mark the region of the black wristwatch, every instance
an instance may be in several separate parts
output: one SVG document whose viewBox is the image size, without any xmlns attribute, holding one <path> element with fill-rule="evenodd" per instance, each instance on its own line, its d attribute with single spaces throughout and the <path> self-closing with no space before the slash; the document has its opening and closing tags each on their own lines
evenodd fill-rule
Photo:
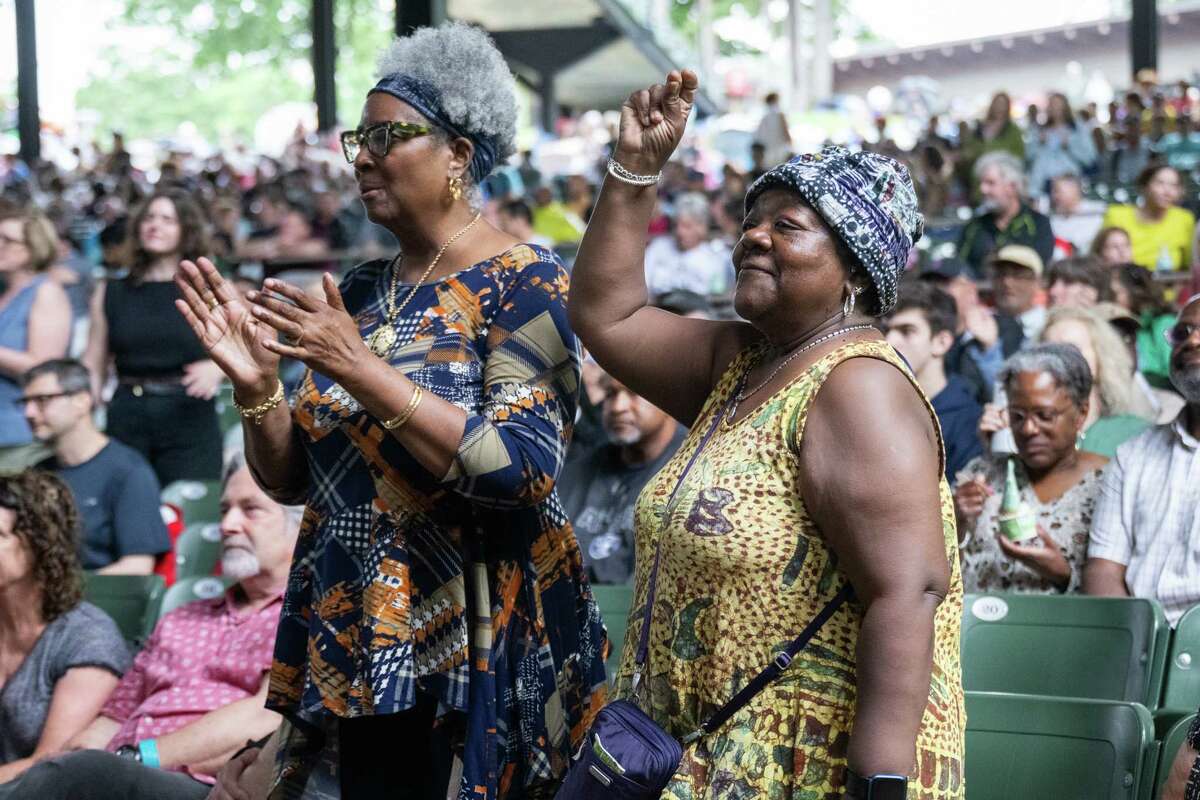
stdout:
<svg viewBox="0 0 1200 800">
<path fill-rule="evenodd" d="M 847 767 L 845 771 L 845 797 L 854 800 L 905 800 L 907 793 L 907 777 L 893 774 L 879 774 L 865 778 Z"/>
<path fill-rule="evenodd" d="M 142 763 L 142 758 L 140 750 L 136 747 L 131 745 L 123 745 L 114 752 L 116 756 L 134 761 L 138 763 Z"/>
</svg>

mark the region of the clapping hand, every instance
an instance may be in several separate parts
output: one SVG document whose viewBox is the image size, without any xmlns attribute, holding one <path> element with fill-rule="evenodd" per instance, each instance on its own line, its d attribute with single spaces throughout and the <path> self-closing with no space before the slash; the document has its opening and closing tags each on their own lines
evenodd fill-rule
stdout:
<svg viewBox="0 0 1200 800">
<path fill-rule="evenodd" d="M 613 158 L 624 167 L 637 174 L 655 174 L 660 171 L 680 142 L 694 101 L 699 82 L 696 74 L 689 70 L 673 71 L 667 74 L 665 84 L 656 84 L 631 94 L 622 106 L 618 142 Z"/>
<path fill-rule="evenodd" d="M 362 364 L 365 359 L 374 357 L 361 337 L 358 325 L 346 309 L 336 283 L 331 275 L 327 273 L 322 278 L 323 301 L 299 288 L 274 279 L 267 280 L 263 285 L 267 292 L 250 292 L 247 296 L 252 305 L 252 314 L 267 330 L 280 334 L 286 339 L 280 342 L 274 335 L 262 339 L 262 345 L 272 353 L 300 361 L 313 370 L 340 382 Z"/>
<path fill-rule="evenodd" d="M 233 382 L 236 393 L 245 401 L 255 398 L 264 399 L 275 390 L 280 356 L 263 345 L 264 337 L 273 333 L 254 319 L 248 305 L 234 287 L 222 277 L 211 261 L 201 257 L 196 262 L 183 261 L 175 280 L 183 297 L 175 303 L 214 363 Z"/>
</svg>

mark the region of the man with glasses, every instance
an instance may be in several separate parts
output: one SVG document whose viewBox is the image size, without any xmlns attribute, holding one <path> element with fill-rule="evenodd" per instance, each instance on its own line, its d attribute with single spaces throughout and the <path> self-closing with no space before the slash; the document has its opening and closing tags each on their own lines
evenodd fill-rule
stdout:
<svg viewBox="0 0 1200 800">
<path fill-rule="evenodd" d="M 160 488 L 152 468 L 138 452 L 98 431 L 92 417 L 93 405 L 88 371 L 79 361 L 61 359 L 44 362 L 27 371 L 22 378 L 23 393 L 17 401 L 36 439 L 51 447 L 53 455 L 39 466 L 57 473 L 71 488 L 82 519 L 81 556 L 84 568 L 106 574 L 151 574 L 157 556 L 170 550 L 170 540 L 160 513 Z"/>
<path fill-rule="evenodd" d="M 1188 608 L 1200 602 L 1200 578 L 1195 555 L 1200 549 L 1200 346 L 1200 294 L 1191 298 L 1166 336 L 1171 344 L 1170 379 L 1187 403 L 1174 422 L 1155 427 L 1120 446 L 1103 479 L 1093 521 L 1084 578 L 1084 592 L 1095 595 L 1148 597 L 1158 599 L 1173 626 Z"/>
</svg>

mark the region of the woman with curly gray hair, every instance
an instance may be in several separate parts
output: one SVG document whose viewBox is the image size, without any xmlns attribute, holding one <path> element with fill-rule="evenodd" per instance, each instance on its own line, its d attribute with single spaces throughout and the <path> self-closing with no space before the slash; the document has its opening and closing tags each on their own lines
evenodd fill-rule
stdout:
<svg viewBox="0 0 1200 800">
<path fill-rule="evenodd" d="M 340 138 L 369 218 L 394 233 L 401 246 L 394 258 L 360 264 L 337 286 L 327 275 L 321 300 L 273 279 L 244 302 L 208 261 L 183 263 L 181 310 L 231 381 L 244 422 L 247 461 L 263 488 L 281 502 L 308 505 L 278 631 L 268 705 L 288 717 L 279 764 L 294 796 L 312 785 L 322 762 L 341 797 L 445 798 L 454 754 L 462 763 L 461 777 L 451 790 L 458 799 L 537 797 L 552 793 L 605 694 L 606 637 L 584 576 L 578 545 L 553 489 L 574 423 L 581 357 L 566 317 L 567 273 L 553 252 L 514 239 L 479 217 L 476 187 L 514 149 L 514 78 L 486 33 L 457 23 L 396 40 L 380 61 L 381 78 L 367 96 L 359 127 Z M 290 404 L 285 402 L 277 370 L 281 355 L 303 362 L 309 370 Z"/>
</svg>

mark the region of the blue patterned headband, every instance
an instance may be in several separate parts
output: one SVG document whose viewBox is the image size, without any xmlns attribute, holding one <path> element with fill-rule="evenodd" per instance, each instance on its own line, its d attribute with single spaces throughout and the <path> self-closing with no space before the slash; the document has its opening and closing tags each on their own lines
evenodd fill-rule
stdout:
<svg viewBox="0 0 1200 800">
<path fill-rule="evenodd" d="M 820 152 L 799 155 L 765 173 L 747 191 L 745 206 L 747 214 L 760 194 L 771 188 L 787 188 L 799 194 L 839 236 L 865 268 L 879 296 L 882 315 L 888 312 L 896 305 L 899 280 L 907 265 L 909 251 L 922 235 L 923 223 L 915 190 L 907 169 L 895 160 L 872 152 L 852 152 L 841 146 L 829 146 Z"/>
<path fill-rule="evenodd" d="M 474 152 L 470 166 L 471 176 L 477 185 L 493 171 L 497 157 L 496 141 L 492 137 L 463 130 L 453 123 L 444 112 L 439 93 L 432 85 L 420 79 L 399 73 L 393 73 L 382 78 L 368 94 L 383 92 L 407 103 L 432 123 L 456 137 L 466 138 L 473 143 Z"/>
</svg>

